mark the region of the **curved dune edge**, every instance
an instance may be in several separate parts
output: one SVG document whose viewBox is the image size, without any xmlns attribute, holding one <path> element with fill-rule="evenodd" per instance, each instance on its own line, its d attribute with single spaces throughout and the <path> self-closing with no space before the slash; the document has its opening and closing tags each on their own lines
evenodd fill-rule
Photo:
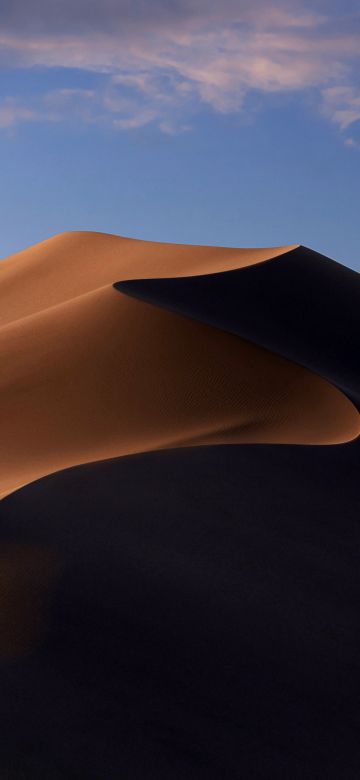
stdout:
<svg viewBox="0 0 360 780">
<path fill-rule="evenodd" d="M 2 441 L 5 455 L 2 496 L 46 474 L 78 464 L 149 450 L 188 445 L 232 443 L 269 443 L 338 444 L 354 438 L 359 434 L 360 418 L 351 402 L 328 382 L 286 359 L 216 328 L 122 295 L 112 287 L 107 287 L 13 323 L 0 331 L 1 362 L 9 367 L 2 391 Z"/>
<path fill-rule="evenodd" d="M 288 252 L 298 245 L 253 249 L 211 247 L 151 242 L 99 233 L 75 232 L 61 234 L 35 245 L 0 262 L 0 325 L 5 324 L 111 284 L 119 280 L 161 277 L 177 277 L 220 272 L 259 263 Z"/>
<path fill-rule="evenodd" d="M 120 292 L 155 305 L 193 318 L 239 336 L 301 365 L 326 379 L 349 397 L 360 411 L 360 379 L 358 361 L 360 350 L 360 330 L 357 326 L 360 296 L 360 274 L 302 245 L 289 252 L 259 264 L 212 274 L 199 275 L 195 277 L 140 279 L 120 281 L 114 285 Z"/>
<path fill-rule="evenodd" d="M 238 250 L 158 244 L 95 234 L 68 234 L 51 239 L 6 261 L 0 284 L 0 298 L 7 302 L 5 317 L 14 319 L 0 329 L 0 360 L 8 369 L 2 385 L 3 437 L 2 497 L 41 477 L 72 466 L 156 449 L 216 444 L 340 444 L 355 439 L 360 433 L 360 418 L 351 401 L 328 380 L 274 351 L 225 330 L 220 318 L 205 324 L 190 312 L 165 311 L 162 299 L 149 303 L 135 299 L 102 282 L 116 271 L 148 274 L 151 284 L 165 281 L 151 278 L 166 263 L 169 283 L 189 283 L 188 269 L 191 265 L 192 278 L 202 283 L 204 272 L 212 282 L 211 268 L 217 268 L 217 278 L 223 279 L 232 269 L 275 266 L 282 254 L 287 265 L 291 265 L 296 249 L 283 246 L 274 258 L 271 250 Z M 100 246 L 107 247 L 105 255 L 97 253 Z M 118 255 L 121 244 L 125 255 Z"/>
</svg>

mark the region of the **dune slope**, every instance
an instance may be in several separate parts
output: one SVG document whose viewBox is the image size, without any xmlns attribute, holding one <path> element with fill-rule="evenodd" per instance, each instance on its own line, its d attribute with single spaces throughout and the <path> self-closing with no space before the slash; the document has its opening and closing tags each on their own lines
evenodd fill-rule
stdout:
<svg viewBox="0 0 360 780">
<path fill-rule="evenodd" d="M 194 276 L 176 280 L 181 284 L 202 284 L 204 279 L 214 284 L 215 295 L 226 306 L 232 299 L 217 286 L 233 270 L 216 274 L 215 282 L 209 272 L 249 262 L 261 270 L 280 261 L 271 258 L 277 250 L 209 250 L 208 262 L 204 248 L 148 244 L 105 236 L 75 236 L 58 237 L 7 261 L 0 292 L 13 316 L 0 330 L 0 360 L 5 369 L 2 380 L 2 496 L 46 474 L 81 463 L 165 447 L 221 443 L 263 443 L 334 444 L 355 438 L 359 431 L 359 417 L 351 402 L 326 380 L 294 362 L 259 346 L 255 337 L 251 343 L 227 331 L 220 312 L 205 324 L 187 308 L 187 295 L 182 293 L 183 313 L 170 312 L 149 303 L 131 299 L 103 281 L 117 281 L 131 272 L 154 274 L 165 268 L 174 275 L 191 271 Z M 195 298 L 206 307 L 206 295 L 195 288 Z M 124 282 L 124 291 L 142 285 L 147 282 Z M 294 249 L 283 255 L 291 266 Z M 105 254 L 97 254 L 97 248 L 105 247 Z"/>
</svg>

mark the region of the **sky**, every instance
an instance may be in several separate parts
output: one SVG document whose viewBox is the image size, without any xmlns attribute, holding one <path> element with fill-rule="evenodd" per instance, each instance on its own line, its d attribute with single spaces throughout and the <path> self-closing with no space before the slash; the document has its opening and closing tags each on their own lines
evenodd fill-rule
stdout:
<svg viewBox="0 0 360 780">
<path fill-rule="evenodd" d="M 0 258 L 65 230 L 94 230 L 150 240 L 230 246 L 269 246 L 302 243 L 360 271 L 360 9 L 358 1 L 346 0 L 275 2 L 261 0 L 72 0 L 1 0 L 0 17 Z"/>
</svg>

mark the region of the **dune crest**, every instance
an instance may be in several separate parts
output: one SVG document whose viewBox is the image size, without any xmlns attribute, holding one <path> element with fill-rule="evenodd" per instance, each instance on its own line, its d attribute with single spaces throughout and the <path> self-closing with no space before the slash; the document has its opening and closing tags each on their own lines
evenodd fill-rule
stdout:
<svg viewBox="0 0 360 780">
<path fill-rule="evenodd" d="M 10 257 L 0 262 L 0 325 L 20 318 L 110 284 L 126 279 L 160 277 L 176 277 L 221 272 L 263 262 L 292 250 L 297 245 L 268 248 L 244 249 L 183 245 L 151 242 L 99 233 L 83 232 L 72 232 L 57 235 Z"/>
</svg>

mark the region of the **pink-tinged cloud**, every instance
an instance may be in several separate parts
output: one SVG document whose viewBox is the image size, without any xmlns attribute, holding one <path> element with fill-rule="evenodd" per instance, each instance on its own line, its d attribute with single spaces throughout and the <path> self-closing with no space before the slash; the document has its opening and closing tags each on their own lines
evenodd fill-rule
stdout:
<svg viewBox="0 0 360 780">
<path fill-rule="evenodd" d="M 0 129 L 8 129 L 12 128 L 17 124 L 25 122 L 33 122 L 39 121 L 39 117 L 38 113 L 35 109 L 29 108 L 19 103 L 14 98 L 8 98 L 0 102 Z"/>
<path fill-rule="evenodd" d="M 357 19 L 337 15 L 329 4 L 315 2 L 311 9 L 298 2 L 279 2 L 272 4 L 264 0 L 223 0 L 222 5 L 212 0 L 174 0 L 155 0 L 151 4 L 142 0 L 105 0 L 101 4 L 92 0 L 65 0 L 60 4 L 52 0 L 3 0 L 0 22 L 0 64 L 23 67 L 33 66 L 75 68 L 105 74 L 105 84 L 94 93 L 83 91 L 77 105 L 76 116 L 84 121 L 109 121 L 119 129 L 133 129 L 154 122 L 161 128 L 187 128 L 193 114 L 207 106 L 221 114 L 247 111 L 247 97 L 253 90 L 260 94 L 317 91 L 323 113 L 344 130 L 359 118 L 358 98 L 352 78 L 359 59 L 360 41 Z M 24 113 L 34 111 L 40 121 L 57 115 L 60 121 L 66 118 L 72 98 L 60 90 L 34 106 L 24 105 Z M 49 101 L 54 104 L 50 112 Z"/>
</svg>

